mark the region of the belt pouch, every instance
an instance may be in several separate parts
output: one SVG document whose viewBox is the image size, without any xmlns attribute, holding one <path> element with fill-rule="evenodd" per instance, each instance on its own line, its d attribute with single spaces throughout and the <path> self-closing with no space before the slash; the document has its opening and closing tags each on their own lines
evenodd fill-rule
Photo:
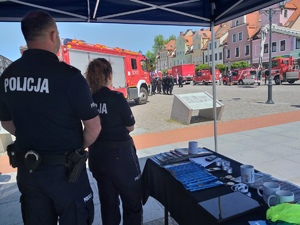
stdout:
<svg viewBox="0 0 300 225">
<path fill-rule="evenodd" d="M 12 144 L 8 145 L 7 148 L 7 153 L 9 158 L 9 162 L 12 167 L 15 168 L 18 166 L 17 163 L 17 155 L 16 150 L 13 142 Z"/>
<path fill-rule="evenodd" d="M 78 149 L 71 153 L 68 158 L 69 163 L 69 174 L 68 178 L 69 182 L 77 182 L 81 174 L 81 173 L 86 166 L 86 161 L 88 157 L 88 153 L 82 149 Z"/>
<path fill-rule="evenodd" d="M 24 164 L 26 169 L 28 169 L 30 173 L 34 171 L 36 169 L 37 169 L 40 164 L 41 160 L 42 160 L 40 155 L 36 152 L 32 150 L 31 150 L 27 152 L 24 157 Z"/>
</svg>

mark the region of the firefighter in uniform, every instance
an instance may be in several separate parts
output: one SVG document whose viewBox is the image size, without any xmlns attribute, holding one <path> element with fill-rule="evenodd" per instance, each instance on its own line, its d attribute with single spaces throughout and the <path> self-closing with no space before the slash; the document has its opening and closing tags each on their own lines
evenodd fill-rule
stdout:
<svg viewBox="0 0 300 225">
<path fill-rule="evenodd" d="M 172 75 L 170 75 L 169 80 L 169 94 L 172 95 L 174 84 L 174 79 Z"/>
<path fill-rule="evenodd" d="M 123 209 L 123 225 L 142 225 L 142 189 L 141 172 L 135 147 L 132 139 L 130 133 L 134 128 L 135 120 L 131 110 L 126 100 L 121 92 L 110 90 L 112 83 L 112 68 L 110 63 L 104 58 L 97 58 L 90 62 L 86 71 L 86 78 L 93 94 L 92 95 L 94 101 L 97 106 L 101 122 L 102 129 L 98 138 L 89 148 L 89 167 L 98 185 L 101 207 L 102 225 L 120 225 L 121 217 L 119 206 L 119 197 L 121 198 Z"/>
<path fill-rule="evenodd" d="M 165 75 L 163 75 L 162 82 L 162 87 L 164 96 L 166 93 L 167 95 L 167 85 L 168 87 L 167 80 L 167 76 Z"/>
<path fill-rule="evenodd" d="M 59 225 L 89 225 L 93 223 L 94 213 L 93 196 L 86 170 L 86 155 L 84 149 L 94 142 L 99 134 L 101 127 L 97 110 L 93 103 L 92 97 L 87 83 L 79 70 L 59 61 L 56 55 L 60 46 L 60 40 L 55 22 L 50 15 L 42 11 L 33 11 L 26 15 L 21 22 L 22 31 L 28 47 L 21 58 L 12 63 L 3 73 L 0 78 L 0 119 L 3 127 L 17 138 L 14 143 L 8 147 L 8 153 L 11 165 L 18 168 L 17 177 L 17 184 L 21 194 L 20 201 L 23 221 L 25 225 L 56 225 L 59 221 Z M 82 121 L 85 127 L 83 131 Z"/>
</svg>

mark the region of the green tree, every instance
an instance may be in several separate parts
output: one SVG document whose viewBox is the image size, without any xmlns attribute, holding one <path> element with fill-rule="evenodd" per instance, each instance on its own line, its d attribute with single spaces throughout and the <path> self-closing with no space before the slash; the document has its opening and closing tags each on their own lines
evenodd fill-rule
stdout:
<svg viewBox="0 0 300 225">
<path fill-rule="evenodd" d="M 154 37 L 154 43 L 152 47 L 152 52 L 148 51 L 146 54 L 146 56 L 150 62 L 149 64 L 152 66 L 148 66 L 148 71 L 150 68 L 152 72 L 153 71 L 156 69 L 156 57 L 155 57 L 158 53 L 158 52 L 162 50 L 165 44 L 166 44 L 171 40 L 175 40 L 177 39 L 175 35 L 170 35 L 168 39 L 166 39 L 162 36 L 164 35 L 159 34 Z"/>
<path fill-rule="evenodd" d="M 220 73 L 224 73 L 224 72 L 226 69 L 226 65 L 222 64 L 216 64 L 216 68 L 219 69 Z"/>
<path fill-rule="evenodd" d="M 245 62 L 246 61 L 241 61 L 240 64 L 240 68 L 246 68 L 250 67 L 249 63 Z"/>
<path fill-rule="evenodd" d="M 250 67 L 250 66 L 247 62 L 243 61 L 239 61 L 241 62 L 235 62 L 231 64 L 231 69 L 244 68 Z"/>
<path fill-rule="evenodd" d="M 146 54 L 147 60 L 147 71 L 155 71 L 156 67 L 156 56 L 153 52 L 149 51 L 148 50 Z"/>
<path fill-rule="evenodd" d="M 196 67 L 196 71 L 198 71 L 204 69 L 209 69 L 210 68 L 209 65 L 205 64 L 200 64 Z"/>
<path fill-rule="evenodd" d="M 154 53 L 157 54 L 162 48 L 166 42 L 166 41 L 163 36 L 164 35 L 159 34 L 161 35 L 156 35 L 154 38 L 154 45 L 152 47 Z"/>
<path fill-rule="evenodd" d="M 167 43 L 171 40 L 176 40 L 178 38 L 174 35 L 173 35 L 169 36 L 169 37 L 166 42 Z"/>
<path fill-rule="evenodd" d="M 171 40 L 175 40 L 177 39 L 175 35 L 170 35 L 169 38 L 166 39 L 162 36 L 164 35 L 159 34 L 161 35 L 156 35 L 154 38 L 154 45 L 152 47 L 154 53 L 156 53 L 160 51 L 161 49 L 162 51 L 163 46 L 169 42 Z"/>
</svg>

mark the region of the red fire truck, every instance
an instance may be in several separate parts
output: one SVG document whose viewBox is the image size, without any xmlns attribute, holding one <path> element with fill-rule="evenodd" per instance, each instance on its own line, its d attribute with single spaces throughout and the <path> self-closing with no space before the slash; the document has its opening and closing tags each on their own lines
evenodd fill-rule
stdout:
<svg viewBox="0 0 300 225">
<path fill-rule="evenodd" d="M 58 54 L 59 60 L 78 68 L 84 74 L 88 64 L 91 60 L 99 57 L 107 59 L 111 63 L 113 70 L 113 85 L 112 89 L 122 92 L 127 100 L 134 100 L 138 104 L 146 104 L 149 95 L 150 85 L 150 73 L 145 71 L 143 68 L 143 63 L 146 64 L 146 57 L 139 53 L 126 50 L 119 48 L 112 48 L 99 44 L 90 44 L 80 40 L 68 39 L 62 39 L 62 45 Z M 21 53 L 28 47 L 21 47 Z"/>
<path fill-rule="evenodd" d="M 277 85 L 281 84 L 281 82 L 285 82 L 292 83 L 300 79 L 300 74 L 299 65 L 295 59 L 291 56 L 287 56 L 289 57 L 282 57 L 274 58 L 273 57 L 271 67 L 272 65 L 271 72 L 272 80 L 274 80 Z M 290 37 L 295 37 L 300 38 L 300 31 L 295 29 L 292 29 L 280 26 L 276 24 L 271 24 L 272 30 L 272 32 L 292 36 Z M 261 28 L 261 40 L 260 45 L 259 66 L 259 70 L 262 70 L 263 66 L 263 62 L 264 46 L 266 39 L 266 35 L 269 33 L 270 25 L 266 25 L 262 27 Z M 265 79 L 265 73 L 269 71 L 267 69 L 263 71 L 263 76 Z"/>
<path fill-rule="evenodd" d="M 213 80 L 212 70 L 210 69 L 205 69 L 197 71 L 193 78 L 193 85 L 200 84 L 198 83 L 207 84 L 212 84 Z M 220 73 L 219 69 L 215 69 L 215 82 L 218 82 L 219 80 Z"/>
<path fill-rule="evenodd" d="M 195 65 L 193 64 L 183 64 L 181 65 L 173 66 L 172 69 L 172 75 L 177 81 L 180 75 L 181 75 L 183 79 L 183 83 L 188 84 L 192 81 L 192 79 L 195 74 Z"/>
<path fill-rule="evenodd" d="M 291 84 L 300 79 L 300 73 L 299 66 L 296 61 L 292 56 L 288 57 L 281 57 L 272 59 L 272 64 L 271 75 L 276 84 L 278 85 L 282 82 L 287 82 Z"/>
<path fill-rule="evenodd" d="M 257 71 L 255 69 L 251 68 L 241 68 L 239 69 L 235 69 L 231 71 L 232 73 L 231 85 L 232 84 L 237 84 L 241 85 L 246 84 L 254 84 L 257 82 L 256 75 Z M 225 85 L 230 84 L 229 79 L 230 72 L 227 75 L 223 76 L 223 84 Z"/>
</svg>

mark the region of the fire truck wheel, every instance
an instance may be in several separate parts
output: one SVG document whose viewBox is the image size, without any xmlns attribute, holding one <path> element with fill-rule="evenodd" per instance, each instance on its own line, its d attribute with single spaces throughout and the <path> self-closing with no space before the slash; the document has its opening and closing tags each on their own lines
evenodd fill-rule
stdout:
<svg viewBox="0 0 300 225">
<path fill-rule="evenodd" d="M 280 85 L 281 83 L 279 76 L 275 76 L 274 80 L 276 85 Z"/>
<path fill-rule="evenodd" d="M 292 84 L 296 81 L 292 80 L 288 80 L 289 85 L 290 84 Z"/>
<path fill-rule="evenodd" d="M 243 80 L 239 80 L 238 84 L 239 82 L 239 85 L 243 85 L 244 84 Z"/>
<path fill-rule="evenodd" d="M 223 80 L 223 85 L 227 85 L 227 81 L 225 80 Z"/>
<path fill-rule="evenodd" d="M 136 99 L 134 99 L 135 102 L 140 105 L 145 104 L 147 103 L 148 95 L 148 94 L 147 90 L 143 87 L 140 88 L 140 93 L 141 93 L 140 97 Z"/>
</svg>

